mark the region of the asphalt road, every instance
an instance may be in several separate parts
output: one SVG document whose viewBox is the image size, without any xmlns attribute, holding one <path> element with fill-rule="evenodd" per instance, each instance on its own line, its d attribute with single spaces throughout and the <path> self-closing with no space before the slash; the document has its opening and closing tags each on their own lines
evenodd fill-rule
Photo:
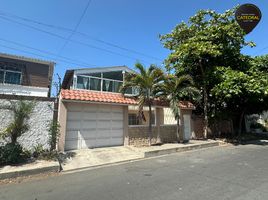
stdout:
<svg viewBox="0 0 268 200">
<path fill-rule="evenodd" d="M 246 145 L 226 147 L 214 147 L 203 150 L 181 153 L 124 164 L 62 175 L 41 180 L 34 180 L 26 183 L 3 185 L 0 186 L 0 199 L 3 200 L 62 200 L 125 200 L 132 199 L 143 200 L 147 199 L 168 200 L 172 199 L 181 200 L 209 200 L 222 199 L 241 200 L 268 199 L 268 142 L 261 145 Z"/>
</svg>

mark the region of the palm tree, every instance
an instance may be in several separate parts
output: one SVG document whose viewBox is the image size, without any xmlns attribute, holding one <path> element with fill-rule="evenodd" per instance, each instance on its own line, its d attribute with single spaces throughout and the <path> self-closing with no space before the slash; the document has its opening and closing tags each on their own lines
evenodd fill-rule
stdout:
<svg viewBox="0 0 268 200">
<path fill-rule="evenodd" d="M 10 111 L 13 112 L 13 121 L 11 121 L 9 125 L 4 130 L 0 132 L 0 138 L 4 139 L 8 137 L 10 138 L 11 142 L 13 145 L 17 143 L 17 138 L 29 130 L 30 126 L 29 128 L 28 120 L 35 106 L 35 102 L 33 101 L 26 101 L 20 100 L 18 101 L 10 101 L 9 105 L 0 106 L 0 109 L 5 109 Z"/>
<path fill-rule="evenodd" d="M 149 120 L 148 135 L 149 145 L 151 145 L 152 129 L 152 109 L 153 101 L 155 97 L 155 93 L 156 89 L 160 83 L 162 80 L 163 82 L 164 75 L 162 70 L 154 65 L 149 65 L 151 66 L 147 69 L 140 63 L 136 63 L 135 66 L 138 72 L 139 73 L 133 74 L 126 74 L 124 84 L 121 89 L 121 93 L 125 94 L 128 89 L 132 88 L 136 88 L 137 90 L 137 94 L 135 95 L 139 100 L 139 113 L 138 115 L 140 119 L 143 119 L 143 108 L 146 104 L 149 108 Z"/>
<path fill-rule="evenodd" d="M 185 98 L 197 97 L 199 94 L 199 90 L 192 86 L 194 85 L 193 80 L 191 76 L 189 75 L 183 75 L 179 76 L 168 74 L 165 78 L 164 82 L 160 85 L 158 89 L 157 96 L 166 99 L 169 103 L 175 118 L 177 121 L 177 137 L 179 142 L 184 140 L 183 135 L 181 130 L 180 132 L 180 124 L 179 120 L 180 118 L 179 103 L 181 100 L 185 100 Z"/>
</svg>

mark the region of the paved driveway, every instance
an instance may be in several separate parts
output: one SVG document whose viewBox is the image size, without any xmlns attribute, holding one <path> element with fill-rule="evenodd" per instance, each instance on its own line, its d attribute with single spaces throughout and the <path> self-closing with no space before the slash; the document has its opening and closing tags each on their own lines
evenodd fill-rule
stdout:
<svg viewBox="0 0 268 200">
<path fill-rule="evenodd" d="M 199 199 L 209 200 L 222 199 L 239 200 L 268 199 L 268 142 L 264 142 L 257 145 L 247 145 L 223 147 L 214 147 L 202 150 L 180 153 L 114 166 L 107 167 L 68 174 L 56 177 L 13 185 L 4 185 L 0 186 L 0 200 L 10 199 L 15 200 L 29 200 L 33 199 L 42 200 L 54 199 L 61 200 L 89 200 L 102 200 L 151 199 L 172 200 L 170 199 L 191 200 Z"/>
</svg>

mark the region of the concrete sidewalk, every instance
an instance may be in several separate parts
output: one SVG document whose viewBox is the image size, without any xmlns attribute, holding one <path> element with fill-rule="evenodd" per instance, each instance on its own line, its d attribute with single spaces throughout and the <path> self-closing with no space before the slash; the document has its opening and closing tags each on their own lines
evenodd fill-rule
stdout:
<svg viewBox="0 0 268 200">
<path fill-rule="evenodd" d="M 57 172 L 60 170 L 60 166 L 58 161 L 50 161 L 38 160 L 32 163 L 23 164 L 15 166 L 9 166 L 11 165 L 5 166 L 0 168 L 0 180 L 5 179 L 12 178 L 16 178 L 22 176 L 26 176 L 44 173 L 51 172 Z"/>
<path fill-rule="evenodd" d="M 184 144 L 164 144 L 159 146 L 143 147 L 124 146 L 100 148 L 92 149 L 78 150 L 70 152 L 73 156 L 68 159 L 62 164 L 63 172 L 65 172 L 94 167 L 123 162 L 136 160 L 151 157 L 169 154 L 173 153 L 186 151 L 216 146 L 220 146 L 221 142 L 212 140 L 203 141 L 197 140 L 192 140 L 188 143 Z"/>
</svg>

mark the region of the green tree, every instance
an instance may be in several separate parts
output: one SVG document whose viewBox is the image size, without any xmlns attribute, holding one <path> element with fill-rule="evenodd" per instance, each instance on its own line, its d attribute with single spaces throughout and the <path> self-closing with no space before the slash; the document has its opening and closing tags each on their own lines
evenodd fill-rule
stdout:
<svg viewBox="0 0 268 200">
<path fill-rule="evenodd" d="M 159 88 L 157 94 L 158 97 L 163 98 L 169 102 L 171 108 L 175 118 L 177 121 L 177 138 L 179 142 L 183 142 L 184 138 L 183 137 L 182 131 L 180 129 L 180 125 L 179 121 L 180 117 L 179 102 L 183 100 L 188 100 L 199 97 L 199 91 L 197 88 L 193 87 L 194 83 L 192 77 L 188 75 L 184 75 L 178 76 L 170 74 L 165 77 L 165 78 L 164 82 L 159 85 Z"/>
<path fill-rule="evenodd" d="M 243 69 L 239 70 L 235 70 L 228 67 L 218 67 L 217 69 L 218 77 L 220 81 L 212 90 L 212 93 L 216 101 L 221 103 L 222 109 L 234 115 L 239 112 L 238 120 L 236 120 L 238 125 L 237 130 L 238 135 L 240 139 L 242 129 L 242 125 L 244 118 L 244 114 L 255 114 L 260 113 L 268 108 L 268 74 L 267 65 L 268 61 L 267 56 L 261 56 L 263 57 L 247 58 L 247 67 Z"/>
<path fill-rule="evenodd" d="M 156 92 L 158 85 L 163 79 L 163 71 L 159 68 L 154 65 L 149 65 L 151 66 L 147 69 L 140 63 L 136 63 L 135 66 L 138 72 L 139 73 L 131 74 L 126 74 L 126 75 L 123 87 L 122 86 L 121 91 L 124 95 L 126 93 L 128 89 L 132 88 L 136 88 L 137 92 L 136 97 L 138 98 L 139 102 L 139 119 L 143 119 L 142 115 L 144 106 L 148 106 L 149 108 L 149 122 L 148 133 L 149 145 L 151 145 L 152 129 L 152 106 L 155 98 Z"/>
<path fill-rule="evenodd" d="M 202 10 L 198 12 L 194 16 L 190 18 L 188 23 L 183 22 L 177 25 L 171 33 L 159 37 L 165 48 L 172 50 L 165 62 L 168 70 L 174 70 L 178 73 L 190 74 L 193 78 L 197 88 L 201 91 L 203 98 L 202 107 L 205 121 L 204 136 L 207 137 L 208 125 L 208 114 L 210 107 L 214 102 L 209 102 L 211 94 L 211 90 L 218 81 L 215 77 L 215 69 L 220 66 L 226 67 L 230 66 L 235 69 L 241 67 L 240 52 L 242 47 L 249 45 L 254 47 L 254 43 L 250 42 L 246 42 L 244 38 L 245 34 L 235 20 L 234 15 L 235 8 L 231 10 L 228 10 L 222 14 L 217 13 L 211 10 Z"/>
<path fill-rule="evenodd" d="M 10 138 L 11 142 L 14 146 L 17 142 L 17 138 L 29 130 L 29 125 L 27 121 L 30 117 L 35 105 L 35 102 L 33 102 L 20 100 L 18 101 L 10 101 L 10 104 L 5 106 L 1 106 L 0 109 L 4 109 L 9 110 L 13 113 L 13 120 L 1 133 L 0 131 L 0 135 L 3 139 L 7 138 Z"/>
</svg>

